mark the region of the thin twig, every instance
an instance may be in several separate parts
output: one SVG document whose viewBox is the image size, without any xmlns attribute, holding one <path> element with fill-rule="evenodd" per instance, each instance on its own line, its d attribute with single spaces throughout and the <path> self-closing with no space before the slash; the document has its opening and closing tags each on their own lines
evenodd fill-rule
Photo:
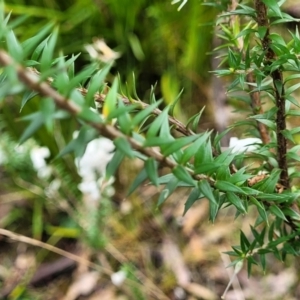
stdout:
<svg viewBox="0 0 300 300">
<path fill-rule="evenodd" d="M 0 229 L 0 236 L 2 235 L 7 237 L 12 240 L 19 242 L 28 244 L 33 246 L 42 248 L 59 255 L 70 259 L 80 264 L 88 267 L 103 273 L 106 275 L 111 276 L 113 273 L 113 271 L 109 269 L 99 265 L 79 256 L 56 247 L 51 245 L 29 237 L 23 235 L 17 234 L 11 231 L 1 228 Z M 144 278 L 147 279 L 147 283 L 146 287 L 148 288 L 148 292 L 154 295 L 160 299 L 168 300 L 169 298 L 160 290 L 159 290 L 157 286 L 148 279 Z M 127 283 L 135 287 L 141 288 L 141 284 L 129 279 L 126 279 Z"/>
</svg>

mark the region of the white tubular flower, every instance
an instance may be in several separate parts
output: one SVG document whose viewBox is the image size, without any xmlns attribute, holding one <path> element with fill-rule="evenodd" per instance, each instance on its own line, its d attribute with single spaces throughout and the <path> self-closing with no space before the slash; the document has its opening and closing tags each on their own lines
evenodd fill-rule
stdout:
<svg viewBox="0 0 300 300">
<path fill-rule="evenodd" d="M 78 186 L 79 189 L 90 201 L 95 202 L 101 199 L 101 191 L 104 187 L 106 191 L 109 191 L 110 185 L 113 181 L 113 178 L 105 184 L 100 179 L 104 177 L 107 165 L 112 158 L 113 155 L 114 145 L 112 141 L 108 139 L 104 138 L 95 139 L 88 143 L 84 155 L 80 158 L 76 158 L 75 162 L 78 170 L 78 174 L 82 177 L 82 182 Z M 112 190 L 111 195 L 115 192 Z"/>
<path fill-rule="evenodd" d="M 34 169 L 37 171 L 37 174 L 39 178 L 45 178 L 49 177 L 51 173 L 51 169 L 47 164 L 45 159 L 50 156 L 50 150 L 46 147 L 34 147 L 30 152 L 30 157 L 33 164 Z"/>
<path fill-rule="evenodd" d="M 235 153 L 250 152 L 257 149 L 258 147 L 257 143 L 258 144 L 260 144 L 262 143 L 261 139 L 257 138 L 252 138 L 238 139 L 237 137 L 233 137 L 230 139 L 229 148 L 232 148 L 232 152 Z"/>
<path fill-rule="evenodd" d="M 87 146 L 84 154 L 81 158 L 77 158 L 75 161 L 77 166 L 79 175 L 82 177 L 83 181 L 89 181 L 93 180 L 96 181 L 98 177 L 97 175 L 103 176 L 105 173 L 106 167 L 108 163 L 111 159 L 113 155 L 112 151 L 114 150 L 113 142 L 108 139 L 104 138 L 99 138 L 91 141 Z"/>
</svg>

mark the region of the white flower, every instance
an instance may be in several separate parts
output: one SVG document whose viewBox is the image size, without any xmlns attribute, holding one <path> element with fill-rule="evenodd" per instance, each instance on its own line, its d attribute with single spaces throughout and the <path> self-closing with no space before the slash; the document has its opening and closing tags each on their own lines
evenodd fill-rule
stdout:
<svg viewBox="0 0 300 300">
<path fill-rule="evenodd" d="M 257 143 L 258 144 L 260 144 L 263 142 L 258 138 L 252 138 L 238 139 L 237 137 L 233 137 L 230 139 L 229 148 L 232 148 L 232 153 L 239 153 L 246 152 L 246 151 L 250 152 L 257 149 L 258 147 Z"/>
<path fill-rule="evenodd" d="M 117 272 L 112 274 L 111 276 L 111 280 L 114 285 L 117 286 L 121 286 L 124 281 L 125 281 L 126 277 L 126 272 L 122 270 L 121 270 Z"/>
<path fill-rule="evenodd" d="M 113 178 L 105 183 L 103 180 L 107 165 L 111 159 L 113 155 L 114 145 L 112 141 L 108 139 L 104 138 L 99 138 L 95 139 L 88 143 L 84 155 L 80 158 L 76 158 L 75 161 L 78 170 L 78 174 L 82 177 L 82 182 L 78 186 L 79 190 L 85 195 L 87 199 L 91 200 L 92 202 L 97 201 L 101 199 L 101 189 L 105 189 L 108 194 L 109 191 L 109 195 L 113 195 L 115 190 L 109 186 L 113 183 Z"/>
<path fill-rule="evenodd" d="M 91 201 L 96 201 L 100 199 L 101 195 L 99 187 L 96 181 L 82 181 L 78 186 L 79 190 L 89 198 L 87 199 L 93 200 Z"/>
<path fill-rule="evenodd" d="M 105 173 L 106 167 L 108 163 L 111 159 L 113 155 L 112 151 L 114 150 L 113 142 L 108 139 L 104 138 L 99 138 L 89 142 L 87 146 L 84 154 L 81 158 L 77 158 L 75 161 L 79 174 L 82 178 L 84 182 L 93 181 L 97 181 L 97 175 L 104 175 Z"/>
<path fill-rule="evenodd" d="M 100 60 L 101 61 L 107 63 L 111 62 L 119 58 L 120 57 L 120 53 L 114 51 L 109 47 L 107 45 L 103 39 L 95 39 L 94 38 L 92 46 L 91 44 L 85 46 L 86 51 L 87 51 L 92 59 Z"/>
<path fill-rule="evenodd" d="M 35 147 L 31 149 L 30 153 L 30 157 L 32 161 L 34 169 L 37 171 L 37 174 L 39 178 L 45 178 L 49 177 L 51 173 L 51 169 L 47 164 L 45 159 L 50 156 L 50 150 L 46 147 Z"/>
</svg>

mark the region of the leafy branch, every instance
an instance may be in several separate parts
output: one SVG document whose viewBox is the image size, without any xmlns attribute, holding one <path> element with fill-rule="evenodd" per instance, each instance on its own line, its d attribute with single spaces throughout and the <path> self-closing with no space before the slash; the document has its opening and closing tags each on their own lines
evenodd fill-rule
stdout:
<svg viewBox="0 0 300 300">
<path fill-rule="evenodd" d="M 149 157 L 151 157 L 163 165 L 172 169 L 178 166 L 174 161 L 162 155 L 161 153 L 150 147 L 146 147 L 133 138 L 123 134 L 112 125 L 102 122 L 101 121 L 99 115 L 89 110 L 87 111 L 75 103 L 70 99 L 65 98 L 45 82 L 41 82 L 39 77 L 37 77 L 35 73 L 19 65 L 9 56 L 7 52 L 0 50 L 0 64 L 3 66 L 13 66 L 16 71 L 19 78 L 28 88 L 39 93 L 41 95 L 53 99 L 57 106 L 75 116 L 86 119 L 87 124 L 96 129 L 99 133 L 101 135 L 112 140 L 120 139 L 124 139 L 129 143 L 132 148 Z M 207 180 L 213 184 L 214 180 L 204 175 L 196 174 L 192 171 L 188 170 L 195 180 Z M 189 131 L 183 130 L 184 126 L 179 121 L 169 117 L 170 123 L 179 125 L 179 128 L 187 134 L 191 134 Z M 97 101 L 105 102 L 103 101 L 107 96 L 103 94 L 96 94 L 95 97 Z M 80 90 L 83 94 L 87 94 L 87 90 L 81 88 Z M 148 108 L 147 104 L 139 102 L 143 107 Z M 154 110 L 157 115 L 161 114 L 161 111 L 157 109 L 158 110 Z M 122 100 L 126 103 L 128 103 L 128 99 L 123 97 Z M 134 104 L 139 101 L 136 101 L 130 104 Z"/>
</svg>

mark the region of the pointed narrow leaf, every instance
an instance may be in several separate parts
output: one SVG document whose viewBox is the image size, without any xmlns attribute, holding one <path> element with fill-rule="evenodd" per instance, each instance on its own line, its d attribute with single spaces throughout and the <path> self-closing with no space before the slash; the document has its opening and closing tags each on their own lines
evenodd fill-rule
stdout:
<svg viewBox="0 0 300 300">
<path fill-rule="evenodd" d="M 156 186 L 158 186 L 158 178 L 157 169 L 158 165 L 156 161 L 151 157 L 150 159 L 149 157 L 145 163 L 145 168 L 148 176 L 151 182 Z"/>
<path fill-rule="evenodd" d="M 26 91 L 23 96 L 21 104 L 20 112 L 21 112 L 23 108 L 28 101 L 33 98 L 37 95 L 38 95 L 38 92 L 32 91 Z"/>
<path fill-rule="evenodd" d="M 147 170 L 143 168 L 137 176 L 132 184 L 129 189 L 127 195 L 128 196 L 132 194 L 148 177 L 148 175 L 146 171 Z M 121 150 L 120 153 L 122 153 Z"/>
<path fill-rule="evenodd" d="M 166 107 L 161 113 L 152 123 L 147 133 L 147 137 L 151 137 L 156 136 L 161 129 L 162 126 L 165 121 L 169 122 L 168 121 L 168 115 L 169 107 Z"/>
<path fill-rule="evenodd" d="M 235 206 L 238 210 L 239 211 L 244 214 L 245 213 L 247 212 L 244 206 L 242 201 L 237 195 L 232 192 L 227 192 L 226 195 L 229 202 Z"/>
<path fill-rule="evenodd" d="M 173 168 L 172 172 L 178 179 L 191 185 L 192 186 L 196 186 L 196 182 L 183 166 L 179 165 L 178 165 L 174 168 Z"/>
<path fill-rule="evenodd" d="M 39 112 L 35 114 L 34 115 L 30 124 L 23 132 L 22 136 L 20 138 L 19 143 L 21 144 L 27 140 L 29 138 L 43 125 L 44 121 L 44 117 L 42 113 L 40 112 Z"/>
<path fill-rule="evenodd" d="M 269 208 L 269 210 L 271 213 L 279 218 L 284 220 L 287 221 L 286 217 L 282 211 L 281 211 L 279 207 L 275 205 L 271 205 Z"/>
<path fill-rule="evenodd" d="M 112 159 L 111 160 L 108 164 L 106 170 L 106 175 L 108 178 L 115 175 L 116 172 L 118 168 L 123 160 L 125 156 L 124 153 L 119 150 L 116 150 L 114 154 Z"/>
<path fill-rule="evenodd" d="M 178 185 L 179 181 L 178 179 L 174 177 L 174 178 L 169 181 L 165 187 L 161 192 L 158 201 L 157 206 L 158 206 L 162 205 L 173 192 L 174 192 Z"/>
<path fill-rule="evenodd" d="M 118 82 L 116 77 L 115 79 L 112 86 L 109 91 L 105 99 L 102 112 L 105 117 L 109 120 L 110 120 L 109 114 L 113 112 L 115 110 L 117 102 L 117 96 Z"/>
<path fill-rule="evenodd" d="M 245 192 L 239 187 L 227 181 L 217 180 L 214 186 L 220 190 L 227 192 L 232 192 L 236 193 L 245 194 Z"/>
<path fill-rule="evenodd" d="M 126 138 L 122 137 L 119 137 L 114 140 L 114 143 L 117 149 L 118 149 L 124 154 L 130 158 L 133 158 L 135 156 L 130 144 Z"/>
<path fill-rule="evenodd" d="M 217 205 L 217 204 L 216 200 L 212 191 L 212 189 L 209 184 L 206 180 L 202 180 L 198 182 L 198 186 L 203 195 L 211 202 Z"/>
<path fill-rule="evenodd" d="M 28 39 L 22 43 L 23 50 L 25 55 L 26 56 L 31 53 L 31 52 L 44 37 L 50 32 L 54 25 L 55 24 L 51 23 L 49 24 L 48 24 L 39 30 L 33 37 Z"/>
<path fill-rule="evenodd" d="M 162 100 L 160 100 L 156 102 L 155 103 L 148 106 L 144 109 L 143 109 L 133 117 L 132 121 L 132 125 L 135 126 L 139 125 L 145 118 L 149 116 L 154 109 L 155 109 L 161 104 Z"/>
<path fill-rule="evenodd" d="M 6 41 L 8 49 L 9 54 L 12 56 L 15 61 L 21 62 L 23 59 L 23 50 L 16 37 L 13 31 L 12 30 L 8 32 L 6 36 Z"/>
<path fill-rule="evenodd" d="M 187 214 L 186 213 L 197 200 L 203 197 L 203 195 L 199 189 L 200 188 L 194 188 L 189 195 L 189 196 L 185 203 L 185 206 L 183 215 Z"/>
<path fill-rule="evenodd" d="M 89 83 L 87 95 L 85 97 L 86 101 L 88 105 L 94 107 L 94 99 L 95 95 L 97 92 L 101 92 L 102 87 L 103 89 L 104 81 L 110 69 L 111 65 L 106 65 L 106 66 L 95 74 L 91 79 Z"/>
<path fill-rule="evenodd" d="M 173 141 L 167 146 L 164 145 L 161 147 L 162 153 L 164 156 L 168 156 L 181 149 L 188 145 L 196 140 L 199 136 L 195 135 L 193 136 L 191 136 L 181 137 Z"/>
</svg>

